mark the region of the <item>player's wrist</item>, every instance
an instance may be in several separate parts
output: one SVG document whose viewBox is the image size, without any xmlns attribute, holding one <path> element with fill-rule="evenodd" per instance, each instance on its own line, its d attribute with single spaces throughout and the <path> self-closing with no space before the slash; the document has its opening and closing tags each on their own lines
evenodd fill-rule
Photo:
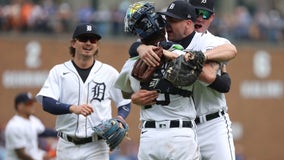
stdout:
<svg viewBox="0 0 284 160">
<path fill-rule="evenodd" d="M 208 54 L 205 53 L 204 56 L 205 56 L 205 60 L 203 61 L 207 61 L 209 58 Z"/>
</svg>

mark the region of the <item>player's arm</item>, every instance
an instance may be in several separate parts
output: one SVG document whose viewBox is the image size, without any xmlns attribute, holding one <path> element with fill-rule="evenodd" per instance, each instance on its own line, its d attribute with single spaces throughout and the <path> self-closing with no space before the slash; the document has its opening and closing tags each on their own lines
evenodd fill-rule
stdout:
<svg viewBox="0 0 284 160">
<path fill-rule="evenodd" d="M 158 92 L 156 90 L 150 91 L 141 89 L 141 90 L 138 91 L 132 94 L 131 99 L 133 103 L 141 106 L 152 105 L 156 103 L 156 100 L 158 96 Z"/>
<path fill-rule="evenodd" d="M 208 60 L 220 62 L 228 61 L 236 57 L 237 53 L 237 49 L 236 49 L 235 45 L 234 45 L 230 43 L 227 43 L 222 45 L 212 48 L 214 49 L 208 50 L 203 54 L 205 54 L 206 60 Z"/>
<path fill-rule="evenodd" d="M 218 91 L 222 93 L 226 93 L 229 92 L 231 84 L 231 79 L 228 73 L 227 74 L 226 66 L 227 65 L 223 64 L 221 66 L 221 75 L 217 75 L 215 80 L 207 87 L 209 87 Z"/>
<path fill-rule="evenodd" d="M 207 86 L 217 91 L 222 93 L 226 93 L 229 92 L 231 84 L 231 80 L 229 74 L 227 73 L 225 64 L 222 65 L 221 71 L 221 75 L 218 75 L 217 72 L 219 68 L 219 64 L 215 62 L 205 63 L 203 69 L 199 77 L 199 80 L 206 83 L 206 84 L 210 84 Z"/>
<path fill-rule="evenodd" d="M 148 66 L 152 66 L 154 67 L 159 65 L 161 60 L 160 58 L 154 51 L 157 47 L 158 46 L 148 45 L 143 44 L 140 42 L 134 42 L 131 46 L 129 50 L 129 53 L 130 57 L 134 57 L 139 56 Z M 164 55 L 166 59 L 174 59 L 178 57 L 178 54 L 172 52 L 167 49 L 169 49 L 173 46 L 177 46 L 172 43 L 163 41 L 159 44 L 164 48 L 163 51 L 163 55 Z M 173 48 L 171 49 L 176 50 L 178 50 L 179 49 Z"/>
<path fill-rule="evenodd" d="M 127 103 L 129 104 L 123 105 L 118 107 L 117 116 L 118 117 L 123 119 L 124 120 L 127 118 L 131 110 L 131 103 Z"/>
<path fill-rule="evenodd" d="M 33 158 L 25 152 L 25 148 L 17 148 L 19 149 L 15 149 L 15 152 L 18 158 L 20 159 L 29 160 L 33 160 Z"/>
<path fill-rule="evenodd" d="M 62 103 L 52 98 L 43 96 L 42 104 L 44 111 L 48 112 L 55 115 L 69 114 L 70 113 L 81 114 L 85 116 L 87 116 L 93 112 L 93 108 L 90 106 L 86 104 L 82 104 L 77 106 L 78 105 L 74 105 Z"/>
<path fill-rule="evenodd" d="M 151 45 L 147 45 L 143 44 L 140 42 L 134 42 L 131 46 L 129 50 L 129 53 L 130 57 L 140 56 L 140 57 L 147 65 L 152 66 L 158 66 L 160 61 L 160 59 L 153 50 L 158 47 Z"/>
</svg>

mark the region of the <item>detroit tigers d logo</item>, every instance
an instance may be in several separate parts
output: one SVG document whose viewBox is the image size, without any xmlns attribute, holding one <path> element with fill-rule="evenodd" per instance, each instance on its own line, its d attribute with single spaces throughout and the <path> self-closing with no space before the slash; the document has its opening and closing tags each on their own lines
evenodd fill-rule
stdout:
<svg viewBox="0 0 284 160">
<path fill-rule="evenodd" d="M 97 100 L 101 102 L 104 98 L 105 90 L 106 86 L 105 83 L 92 82 L 91 84 L 92 88 L 91 86 L 91 92 L 93 96 L 92 95 L 91 103 L 93 100 Z"/>
</svg>

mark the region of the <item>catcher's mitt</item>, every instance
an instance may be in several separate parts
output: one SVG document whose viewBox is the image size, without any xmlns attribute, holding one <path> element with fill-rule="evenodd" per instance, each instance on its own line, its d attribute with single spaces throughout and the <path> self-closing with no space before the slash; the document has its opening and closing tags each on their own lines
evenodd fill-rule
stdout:
<svg viewBox="0 0 284 160">
<path fill-rule="evenodd" d="M 181 55 L 177 58 L 169 62 L 165 72 L 164 78 L 171 82 L 174 86 L 188 86 L 194 83 L 197 79 L 202 70 L 205 59 L 205 58 L 204 54 L 200 51 L 191 51 L 184 54 L 186 55 Z"/>
<path fill-rule="evenodd" d="M 129 128 L 126 122 L 118 118 L 111 118 L 113 119 L 106 120 L 101 122 L 101 123 L 94 127 L 93 128 L 94 133 L 106 140 L 106 142 L 109 146 L 110 147 L 110 151 L 114 150 L 122 141 L 127 134 Z M 119 124 L 122 124 L 122 127 L 120 127 L 121 125 Z"/>
<path fill-rule="evenodd" d="M 157 67 L 159 67 L 160 66 L 155 67 L 149 66 L 140 58 L 135 62 L 133 69 L 132 70 L 132 76 L 138 80 L 142 82 L 144 82 L 149 81 L 152 77 Z M 161 47 L 158 48 L 153 51 L 161 58 L 162 58 L 163 52 L 163 48 Z M 160 64 L 161 66 L 162 64 L 162 59 Z"/>
</svg>

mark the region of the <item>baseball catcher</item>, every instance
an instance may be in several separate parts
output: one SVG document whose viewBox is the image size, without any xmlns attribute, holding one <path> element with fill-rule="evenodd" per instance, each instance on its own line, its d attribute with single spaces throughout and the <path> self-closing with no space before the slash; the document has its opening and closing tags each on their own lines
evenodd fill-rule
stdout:
<svg viewBox="0 0 284 160">
<path fill-rule="evenodd" d="M 128 130 L 129 128 L 127 123 L 119 118 L 113 118 L 103 121 L 97 125 L 98 126 L 93 127 L 94 133 L 95 134 L 102 137 L 107 143 L 110 148 L 110 151 L 114 150 L 117 146 L 121 143 L 125 136 L 127 136 Z"/>
<path fill-rule="evenodd" d="M 193 84 L 198 78 L 198 77 L 202 71 L 203 66 L 205 59 L 205 58 L 204 54 L 200 51 L 190 51 L 185 54 L 186 55 L 181 55 L 177 58 L 169 62 L 166 69 L 166 74 L 165 72 L 164 78 L 171 82 L 174 86 L 188 86 Z"/>
</svg>

